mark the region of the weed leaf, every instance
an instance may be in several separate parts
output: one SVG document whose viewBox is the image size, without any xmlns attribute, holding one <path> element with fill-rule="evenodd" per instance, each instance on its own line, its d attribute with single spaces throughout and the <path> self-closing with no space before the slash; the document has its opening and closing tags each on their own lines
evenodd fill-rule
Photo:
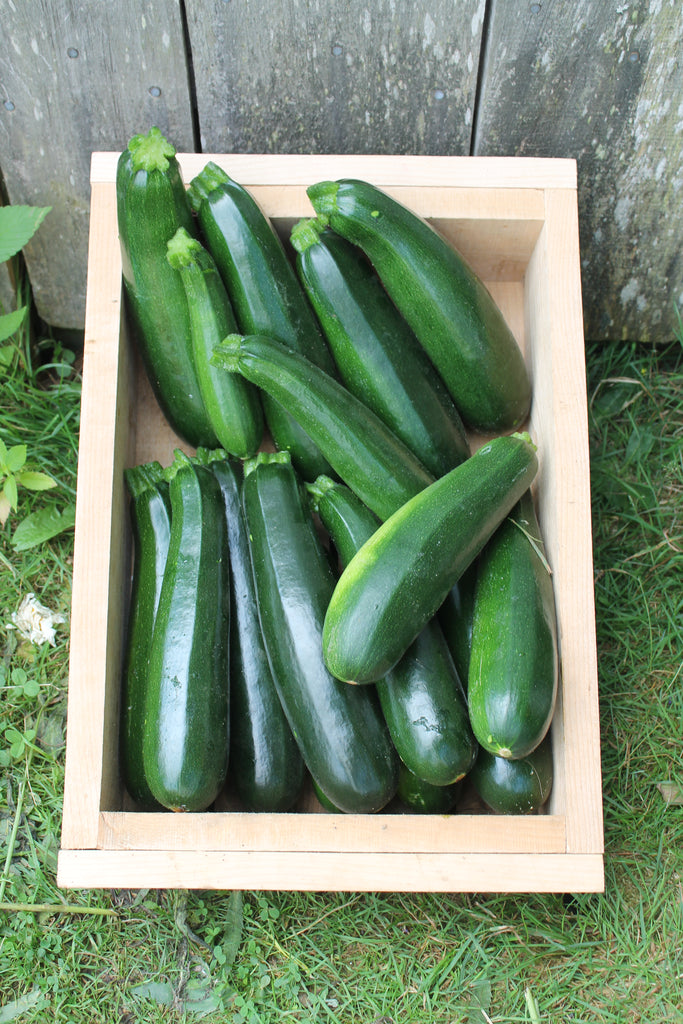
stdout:
<svg viewBox="0 0 683 1024">
<path fill-rule="evenodd" d="M 40 988 L 36 987 L 29 992 L 15 1000 L 11 1001 L 0 1008 L 0 1024 L 5 1024 L 16 1019 L 21 1015 L 35 1008 L 43 997 Z"/>
<path fill-rule="evenodd" d="M 16 474 L 17 483 L 29 490 L 36 491 L 46 490 L 57 486 L 57 482 L 53 478 L 46 474 L 34 471 L 23 471 Z"/>
<path fill-rule="evenodd" d="M 12 476 L 8 476 L 3 485 L 3 494 L 12 509 L 16 510 L 18 505 L 18 492 L 16 479 Z"/>
<path fill-rule="evenodd" d="M 18 330 L 22 323 L 26 314 L 27 307 L 23 306 L 14 311 L 0 316 L 0 342 L 8 339 Z"/>
<path fill-rule="evenodd" d="M 26 461 L 27 453 L 27 446 L 23 444 L 12 446 L 9 450 L 5 449 L 4 464 L 4 470 L 9 473 L 16 474 L 22 468 Z"/>
<path fill-rule="evenodd" d="M 131 988 L 130 992 L 135 998 L 142 999 L 150 999 L 162 1005 L 172 1005 L 174 1000 L 174 992 L 172 986 L 166 982 L 156 982 L 150 981 L 141 983 Z"/>
<path fill-rule="evenodd" d="M 484 978 L 475 981 L 471 986 L 472 994 L 472 998 L 469 1010 L 467 1016 L 467 1024 L 490 1024 L 490 1020 L 489 1011 L 491 1010 L 492 996 L 492 989 L 490 981 Z"/>
<path fill-rule="evenodd" d="M 663 781 L 656 784 L 658 790 L 667 804 L 678 805 L 683 805 L 683 788 L 672 781 Z"/>
<path fill-rule="evenodd" d="M 226 973 L 231 969 L 239 950 L 241 942 L 243 925 L 243 899 L 241 890 L 235 890 L 230 894 L 226 916 L 225 928 L 221 944 L 222 954 L 225 959 L 223 966 Z"/>
<path fill-rule="evenodd" d="M 31 514 L 18 524 L 13 535 L 12 544 L 14 550 L 18 552 L 27 550 L 40 544 L 72 528 L 75 522 L 75 507 L 71 505 L 61 512 L 54 508 L 41 510 Z"/>
<path fill-rule="evenodd" d="M 26 244 L 37 230 L 51 207 L 38 207 L 23 205 L 0 207 L 0 262 L 4 262 L 19 252 Z"/>
</svg>

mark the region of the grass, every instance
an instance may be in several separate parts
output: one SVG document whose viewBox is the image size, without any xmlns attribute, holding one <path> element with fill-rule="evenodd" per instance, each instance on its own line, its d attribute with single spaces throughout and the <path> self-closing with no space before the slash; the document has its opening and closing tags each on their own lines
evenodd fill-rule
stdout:
<svg viewBox="0 0 683 1024">
<path fill-rule="evenodd" d="M 681 871 L 683 867 L 683 688 L 681 650 L 683 543 L 683 364 L 680 344 L 663 351 L 613 344 L 592 344 L 587 348 L 606 849 L 605 894 L 515 896 L 148 891 L 60 892 L 54 880 L 60 826 L 68 645 L 67 627 L 58 627 L 56 647 L 34 647 L 4 629 L 22 594 L 32 590 L 48 607 L 68 615 L 71 579 L 72 536 L 68 533 L 20 554 L 10 544 L 16 521 L 48 502 L 69 504 L 75 489 L 79 390 L 77 374 L 62 366 L 61 375 L 16 372 L 3 386 L 0 433 L 6 444 L 26 443 L 35 468 L 52 474 L 60 485 L 52 492 L 20 495 L 19 510 L 0 531 L 0 697 L 2 701 L 0 822 L 0 1020 L 86 1024 L 209 1020 L 232 1024 L 319 1021 L 331 1024 L 466 1024 L 485 1022 L 654 1022 L 680 1019 L 683 991 Z"/>
</svg>

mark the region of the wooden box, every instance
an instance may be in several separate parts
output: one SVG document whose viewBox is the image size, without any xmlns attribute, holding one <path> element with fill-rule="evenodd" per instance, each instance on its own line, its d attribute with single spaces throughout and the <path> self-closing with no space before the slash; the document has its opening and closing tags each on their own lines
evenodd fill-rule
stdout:
<svg viewBox="0 0 683 1024">
<path fill-rule="evenodd" d="M 62 887 L 190 887 L 216 889 L 391 891 L 600 891 L 603 887 L 603 842 L 585 378 L 575 161 L 501 158 L 350 156 L 179 155 L 186 182 L 212 158 L 250 191 L 284 236 L 297 219 L 314 214 L 304 189 L 315 181 L 355 176 L 376 183 L 432 222 L 453 241 L 486 283 L 508 319 L 527 357 L 535 393 L 528 427 L 539 448 L 540 468 L 536 486 L 539 515 L 555 583 L 561 651 L 561 692 L 552 728 L 555 766 L 552 796 L 542 813 L 526 817 L 494 815 L 472 805 L 450 816 L 326 814 L 310 805 L 284 815 L 216 810 L 200 814 L 136 813 L 122 791 L 117 765 L 118 723 L 122 649 L 130 574 L 130 543 L 123 467 L 154 458 L 168 464 L 178 440 L 165 425 L 130 345 L 122 312 L 122 286 L 114 185 L 117 153 L 93 154 L 90 239 L 72 615 L 65 794 L 58 881 Z"/>
</svg>

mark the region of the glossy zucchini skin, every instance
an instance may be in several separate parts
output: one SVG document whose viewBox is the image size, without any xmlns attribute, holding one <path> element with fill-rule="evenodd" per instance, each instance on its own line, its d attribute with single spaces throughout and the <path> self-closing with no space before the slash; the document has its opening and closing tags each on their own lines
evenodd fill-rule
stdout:
<svg viewBox="0 0 683 1024">
<path fill-rule="evenodd" d="M 511 758 L 526 757 L 541 741 L 547 732 L 555 707 L 559 670 L 556 614 L 553 583 L 545 557 L 543 543 L 531 493 L 526 492 L 484 548 L 479 560 L 473 619 L 468 698 L 472 727 L 481 746 L 495 755 Z"/>
<path fill-rule="evenodd" d="M 143 745 L 143 768 L 151 792 L 162 806 L 175 811 L 198 811 L 208 809 L 225 782 L 229 741 L 229 569 L 224 508 L 217 480 L 207 465 L 197 465 L 179 451 L 170 470 L 171 530 L 168 556 L 151 643 Z"/>
<path fill-rule="evenodd" d="M 334 586 L 334 576 L 315 529 L 302 485 L 285 453 L 261 454 L 245 466 L 243 497 L 262 632 L 273 677 L 284 709 L 310 774 L 330 802 L 344 812 L 371 813 L 383 808 L 396 792 L 398 760 L 382 717 L 375 693 L 369 688 L 352 687 L 333 678 L 323 663 L 321 638 L 324 614 Z"/>
<path fill-rule="evenodd" d="M 403 764 L 422 780 L 436 786 L 446 786 L 463 777 L 470 769 L 476 756 L 477 746 L 470 727 L 464 691 L 438 622 L 433 618 L 424 627 L 395 666 L 376 682 L 376 688 L 390 735 Z M 380 524 L 376 518 L 347 487 L 326 478 L 319 478 L 309 490 L 322 523 L 329 532 L 342 564 L 346 564 L 376 531 Z"/>
<path fill-rule="evenodd" d="M 241 333 L 265 334 L 303 355 L 330 373 L 334 373 L 334 364 L 319 326 L 281 241 L 268 218 L 250 193 L 212 161 L 190 182 L 188 199 L 197 216 L 202 234 L 223 278 Z M 316 474 L 329 472 L 329 466 L 315 444 L 289 412 L 267 395 L 262 396 L 265 417 L 276 448 L 290 451 L 296 469 L 308 479 L 314 479 Z"/>
<path fill-rule="evenodd" d="M 445 382 L 466 425 L 483 432 L 500 432 L 518 428 L 527 416 L 532 390 L 523 357 L 509 326 L 483 283 L 459 254 L 430 224 L 381 190 L 367 182 L 347 179 L 334 182 L 319 182 L 306 189 L 319 218 L 366 253 L 391 298 L 420 341 Z"/>
<path fill-rule="evenodd" d="M 323 329 L 342 381 L 349 391 L 377 414 L 435 477 L 443 475 L 471 455 L 461 418 L 446 388 L 414 334 L 389 298 L 373 268 L 360 249 L 314 220 L 306 220 L 296 225 L 290 238 L 297 253 L 296 263 L 299 276 Z"/>
<path fill-rule="evenodd" d="M 300 794 L 304 778 L 303 760 L 284 713 L 274 684 L 261 631 L 249 547 L 249 542 L 242 505 L 243 470 L 240 463 L 234 460 L 211 462 L 211 468 L 219 483 L 225 508 L 230 568 L 231 611 L 230 620 L 230 734 L 229 773 L 230 784 L 247 811 L 276 812 L 289 810 Z"/>
<path fill-rule="evenodd" d="M 462 788 L 462 780 L 445 786 L 436 786 L 426 782 L 415 775 L 402 763 L 399 772 L 399 781 L 397 795 L 403 804 L 413 813 L 426 814 L 447 814 L 454 810 Z"/>
<path fill-rule="evenodd" d="M 377 680 L 391 669 L 442 604 L 446 596 L 535 477 L 538 465 L 534 447 L 527 434 L 515 434 L 491 439 L 470 458 L 404 504 L 374 534 L 347 565 L 338 582 L 327 611 L 323 635 L 323 647 L 326 664 L 335 677 L 358 682 Z"/>
<path fill-rule="evenodd" d="M 238 372 L 286 407 L 316 442 L 336 474 L 383 520 L 411 497 L 426 487 L 434 479 L 419 461 L 376 415 L 332 377 L 303 357 L 267 337 L 231 335 L 213 352 L 216 364 L 231 372 Z"/>
<path fill-rule="evenodd" d="M 245 380 L 219 371 L 210 361 L 214 349 L 226 335 L 236 330 L 237 324 L 228 296 L 217 268 L 210 254 L 197 239 L 193 237 L 181 226 L 168 242 L 166 258 L 179 275 L 187 300 L 194 364 L 204 404 L 219 444 L 228 453 L 243 458 L 254 455 L 262 440 L 264 425 L 259 395 L 255 388 Z"/>
<path fill-rule="evenodd" d="M 133 544 L 133 566 L 125 648 L 121 705 L 120 762 L 124 784 L 132 799 L 144 809 L 159 808 L 145 779 L 142 759 L 145 701 L 147 692 L 149 652 L 170 541 L 171 510 L 168 489 L 161 464 L 155 462 L 126 469 L 124 475 L 131 497 L 130 514 Z"/>
<path fill-rule="evenodd" d="M 137 344 L 151 385 L 165 417 L 179 436 L 194 446 L 216 447 L 217 439 L 203 401 L 193 359 L 188 308 L 181 280 L 167 261 L 167 243 L 181 225 L 191 234 L 195 233 L 192 215 L 174 149 L 157 128 L 151 128 L 147 134 L 133 136 L 119 158 L 116 177 L 117 212 L 125 297 Z"/>
<path fill-rule="evenodd" d="M 466 689 L 468 685 L 470 656 L 472 637 L 472 625 L 477 572 L 477 562 L 476 558 L 450 590 L 438 611 L 437 616 L 460 678 Z"/>
<path fill-rule="evenodd" d="M 530 754 L 522 758 L 513 760 L 497 756 L 481 748 L 470 776 L 474 788 L 486 805 L 496 813 L 526 815 L 538 811 L 549 797 L 553 782 L 553 766 L 551 736 L 547 736 Z"/>
</svg>

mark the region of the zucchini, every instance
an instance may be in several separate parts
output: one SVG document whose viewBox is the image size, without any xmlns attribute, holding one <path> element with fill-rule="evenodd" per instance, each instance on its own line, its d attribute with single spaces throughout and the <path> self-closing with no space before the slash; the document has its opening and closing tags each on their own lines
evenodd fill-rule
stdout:
<svg viewBox="0 0 683 1024">
<path fill-rule="evenodd" d="M 376 682 L 376 688 L 390 735 L 402 762 L 422 780 L 436 786 L 449 785 L 465 775 L 473 764 L 477 748 L 469 722 L 465 694 L 438 622 L 433 618 L 425 626 L 394 667 Z M 375 532 L 380 524 L 376 518 L 348 488 L 327 478 L 320 478 L 308 488 L 314 507 L 339 554 L 342 564 L 347 564 L 359 549 Z"/>
<path fill-rule="evenodd" d="M 193 446 L 215 446 L 217 442 L 201 393 L 192 355 L 189 315 L 185 293 L 179 277 L 167 261 L 167 243 L 180 226 L 195 234 L 192 214 L 174 149 L 157 128 L 153 126 L 147 134 L 133 136 L 118 160 L 116 178 L 117 211 L 125 298 L 137 345 L 154 393 L 165 417 L 178 435 Z"/>
<path fill-rule="evenodd" d="M 510 329 L 486 287 L 460 255 L 430 224 L 381 190 L 366 182 L 354 180 L 317 182 L 306 190 L 318 217 L 339 234 L 362 249 L 373 264 L 387 292 L 416 335 L 445 382 L 465 423 L 475 431 L 500 432 L 517 428 L 528 415 L 531 393 L 530 382 L 523 356 Z"/>
<path fill-rule="evenodd" d="M 131 496 L 130 513 L 133 543 L 133 568 L 125 647 L 121 707 L 120 762 L 123 780 L 128 792 L 135 802 L 145 809 L 158 807 L 146 781 L 143 769 L 142 753 L 144 732 L 144 713 L 147 688 L 150 639 L 153 631 L 169 546 L 171 514 L 167 483 L 164 479 L 164 471 L 158 461 L 124 470 L 124 477 Z"/>
<path fill-rule="evenodd" d="M 291 234 L 292 245 L 297 252 L 296 264 L 300 278 L 324 331 L 342 381 L 349 391 L 375 412 L 420 460 L 435 477 L 443 475 L 471 454 L 461 419 L 445 386 L 411 330 L 389 298 L 371 265 L 359 249 L 313 219 L 298 222 Z"/>
<path fill-rule="evenodd" d="M 406 807 L 414 813 L 443 815 L 452 812 L 455 807 L 462 789 L 462 780 L 443 786 L 436 786 L 426 782 L 418 777 L 402 763 L 399 769 L 399 780 L 397 792 L 397 796 Z"/>
<path fill-rule="evenodd" d="M 169 550 L 151 642 L 143 740 L 143 769 L 151 792 L 161 805 L 176 811 L 199 811 L 209 807 L 223 786 L 227 770 L 229 730 L 229 576 L 224 506 L 217 480 L 207 466 L 197 464 L 178 450 L 168 472 L 171 507 L 171 528 Z"/>
<path fill-rule="evenodd" d="M 522 758 L 514 760 L 494 755 L 481 747 L 470 776 L 474 789 L 489 808 L 497 814 L 531 814 L 539 810 L 549 797 L 553 782 L 553 764 L 551 740 L 549 734 L 532 752 Z"/>
<path fill-rule="evenodd" d="M 303 355 L 330 373 L 334 373 L 334 364 L 319 326 L 280 239 L 269 220 L 248 190 L 235 181 L 215 163 L 209 162 L 191 182 L 188 191 L 188 199 L 195 212 L 208 249 L 214 258 L 224 282 L 241 332 L 252 334 L 265 334 Z M 289 412 L 266 394 L 262 396 L 265 416 L 271 436 L 277 448 L 290 451 L 296 469 L 311 480 L 319 473 L 329 472 L 329 467 L 317 447 Z"/>
<path fill-rule="evenodd" d="M 184 227 L 180 227 L 167 244 L 167 261 L 179 274 L 187 299 L 194 364 L 202 397 L 218 442 L 227 453 L 243 458 L 253 455 L 261 443 L 263 432 L 263 418 L 258 392 L 247 381 L 224 374 L 209 362 L 214 348 L 228 333 L 236 329 L 236 320 L 221 278 L 210 254 L 197 239 L 192 237 Z"/>
<path fill-rule="evenodd" d="M 371 681 L 382 677 L 392 668 L 443 602 L 448 593 L 531 482 L 539 465 L 528 433 L 497 437 L 486 443 L 474 455 L 407 502 L 384 523 L 350 561 L 338 581 L 326 615 L 323 637 L 324 657 L 329 670 L 338 678 L 359 682 Z"/>
<path fill-rule="evenodd" d="M 226 370 L 240 373 L 285 406 L 318 445 L 334 471 L 381 519 L 385 519 L 410 498 L 431 483 L 433 478 L 419 461 L 376 415 L 332 377 L 302 356 L 263 336 L 229 335 L 214 352 L 215 364 Z"/>
<path fill-rule="evenodd" d="M 444 602 L 438 611 L 437 616 L 460 678 L 466 689 L 468 684 L 474 599 L 477 574 L 477 561 L 476 558 L 450 590 Z"/>
<path fill-rule="evenodd" d="M 285 712 L 310 774 L 330 802 L 344 812 L 369 813 L 380 810 L 394 795 L 397 783 L 397 758 L 372 688 L 352 687 L 335 679 L 324 666 L 321 640 L 324 615 L 334 586 L 334 576 L 318 535 L 299 480 L 287 453 L 262 453 L 245 464 L 243 496 L 261 628 L 275 685 Z"/>
<path fill-rule="evenodd" d="M 225 508 L 230 569 L 231 612 L 230 617 L 230 729 L 229 776 L 232 787 L 247 810 L 276 812 L 289 810 L 300 794 L 304 778 L 303 761 L 284 713 L 274 684 L 261 632 L 249 548 L 249 541 L 242 506 L 242 466 L 233 460 L 211 462 L 211 468 L 219 483 Z"/>
<path fill-rule="evenodd" d="M 480 555 L 474 604 L 468 698 L 472 727 L 480 745 L 495 755 L 511 758 L 525 757 L 538 745 L 547 732 L 555 706 L 559 675 L 556 612 L 552 579 L 546 559 L 531 492 L 526 492 L 489 541 Z"/>
</svg>

